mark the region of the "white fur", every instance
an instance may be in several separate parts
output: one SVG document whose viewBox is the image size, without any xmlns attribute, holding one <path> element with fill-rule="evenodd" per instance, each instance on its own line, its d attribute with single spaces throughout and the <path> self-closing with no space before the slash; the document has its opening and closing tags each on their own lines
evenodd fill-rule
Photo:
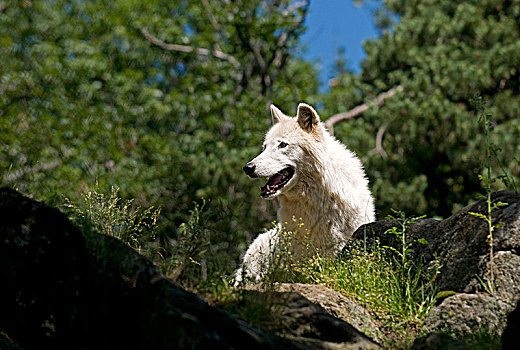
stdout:
<svg viewBox="0 0 520 350">
<path fill-rule="evenodd" d="M 235 274 L 236 281 L 241 281 L 244 277 L 249 280 L 258 281 L 266 274 L 272 261 L 274 250 L 279 241 L 281 231 L 290 231 L 306 237 L 320 254 L 333 256 L 340 252 L 346 241 L 359 226 L 375 220 L 373 199 L 368 186 L 368 182 L 360 160 L 342 144 L 326 131 L 315 110 L 306 104 L 299 104 L 296 118 L 287 117 L 272 104 L 271 109 L 274 124 L 265 137 L 264 151 L 249 163 L 256 166 L 253 176 L 268 178 L 285 168 L 292 167 L 295 171 L 293 178 L 269 200 L 277 196 L 281 205 L 277 213 L 279 223 L 283 226 L 261 234 L 256 238 L 245 253 L 242 266 Z M 292 244 L 291 248 L 294 258 L 304 256 L 302 245 Z M 287 143 L 286 147 L 280 147 L 280 142 Z"/>
</svg>

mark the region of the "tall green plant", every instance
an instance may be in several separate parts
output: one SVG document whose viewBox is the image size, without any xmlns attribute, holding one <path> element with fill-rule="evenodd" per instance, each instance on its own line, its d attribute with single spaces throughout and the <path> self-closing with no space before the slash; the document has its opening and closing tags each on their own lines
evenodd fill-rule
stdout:
<svg viewBox="0 0 520 350">
<path fill-rule="evenodd" d="M 412 315 L 426 315 L 431 307 L 432 303 L 435 299 L 436 288 L 433 284 L 436 274 L 425 279 L 425 273 L 422 258 L 414 253 L 418 244 L 423 245 L 428 245 L 427 239 L 421 238 L 416 238 L 410 235 L 408 231 L 410 226 L 417 221 L 426 217 L 425 215 L 417 217 L 407 217 L 404 212 L 391 209 L 395 215 L 388 215 L 385 219 L 394 221 L 397 225 L 387 230 L 385 233 L 394 237 L 398 242 L 397 247 L 384 245 L 382 247 L 392 252 L 392 258 L 397 267 L 396 272 L 392 274 L 396 287 L 402 298 L 401 307 L 406 308 L 402 312 L 407 312 Z M 420 303 L 416 302 L 419 294 Z"/>
<path fill-rule="evenodd" d="M 200 281 L 205 281 L 207 278 L 207 260 L 205 255 L 210 248 L 210 241 L 211 231 L 208 229 L 206 220 L 204 220 L 206 213 L 205 214 L 206 201 L 202 200 L 201 204 L 196 202 L 194 203 L 187 221 L 180 224 L 178 228 L 178 234 L 176 239 L 169 242 L 167 252 L 169 263 L 164 266 L 166 274 L 174 279 L 178 279 L 182 275 L 185 280 L 189 280 L 192 285 Z M 193 269 L 196 265 L 197 269 Z"/>
<path fill-rule="evenodd" d="M 492 153 L 496 154 L 497 146 L 493 144 L 490 138 L 490 133 L 494 126 L 494 122 L 491 114 L 487 112 L 485 103 L 480 95 L 471 100 L 478 114 L 478 122 L 482 124 L 484 135 L 484 139 L 485 167 L 487 172 L 487 176 L 480 175 L 478 176 L 484 187 L 486 192 L 486 209 L 485 213 L 469 212 L 469 214 L 481 219 L 486 222 L 488 229 L 488 233 L 486 240 L 489 247 L 489 277 L 488 284 L 483 284 L 490 294 L 493 294 L 495 290 L 494 280 L 495 268 L 494 259 L 493 236 L 494 230 L 501 224 L 493 224 L 492 213 L 500 208 L 508 205 L 508 203 L 504 203 L 500 201 L 493 203 L 491 198 L 492 186 L 496 179 L 492 177 Z M 508 174 L 505 172 L 501 178 L 506 185 L 511 185 L 515 187 L 514 181 L 509 180 Z"/>
<path fill-rule="evenodd" d="M 385 232 L 396 237 L 400 245 L 400 249 L 390 246 L 383 246 L 383 247 L 392 251 L 398 256 L 397 260 L 403 271 L 409 270 L 413 266 L 413 261 L 410 256 L 414 252 L 413 247 L 418 243 L 424 245 L 429 243 L 423 238 L 417 239 L 409 236 L 407 232 L 408 228 L 418 220 L 425 218 L 426 215 L 408 218 L 403 212 L 392 209 L 393 213 L 397 216 L 389 215 L 384 219 L 395 221 L 400 227 L 395 226 Z"/>
</svg>

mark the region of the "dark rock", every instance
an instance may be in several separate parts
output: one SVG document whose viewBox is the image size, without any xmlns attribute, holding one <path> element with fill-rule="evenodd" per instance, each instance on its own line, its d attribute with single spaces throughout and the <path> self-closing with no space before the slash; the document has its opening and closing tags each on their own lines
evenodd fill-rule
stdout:
<svg viewBox="0 0 520 350">
<path fill-rule="evenodd" d="M 507 324 L 505 329 L 502 335 L 502 350 L 514 350 L 518 349 L 518 345 L 520 340 L 520 301 L 516 307 L 514 311 L 509 314 L 507 318 Z"/>
<path fill-rule="evenodd" d="M 486 200 L 482 199 L 474 204 L 465 208 L 441 223 L 435 235 L 436 239 L 431 242 L 444 266 L 439 279 L 439 288 L 465 292 L 474 292 L 484 290 L 476 276 L 482 278 L 488 275 L 490 267 L 488 263 L 489 259 L 489 246 L 487 242 L 488 226 L 485 221 L 470 214 L 472 212 L 486 214 L 487 210 Z M 494 253 L 495 260 L 502 255 L 507 252 L 517 256 L 517 250 L 520 246 L 520 197 L 512 192 L 503 191 L 492 194 L 492 201 L 495 203 L 499 201 L 510 205 L 494 211 L 492 216 L 494 225 L 502 224 L 494 230 Z M 497 293 L 505 297 L 505 294 L 510 294 L 509 287 L 518 288 L 519 286 L 503 281 L 496 281 Z M 506 272 L 505 265 L 494 269 L 505 275 L 510 275 L 512 271 Z M 509 303 L 516 304 L 516 300 L 505 298 Z"/>
<path fill-rule="evenodd" d="M 472 346 L 463 341 L 456 339 L 451 335 L 438 332 L 440 333 L 431 333 L 426 336 L 418 338 L 415 340 L 411 348 L 411 349 L 416 350 L 451 349 L 449 350 L 471 350 Z"/>
<path fill-rule="evenodd" d="M 425 245 L 417 244 L 414 248 L 417 254 L 415 255 L 420 255 L 428 262 L 432 261 L 435 257 L 434 255 L 436 251 L 435 244 L 430 244 L 431 242 L 435 243 L 437 236 L 436 232 L 441 221 L 432 219 L 419 219 L 407 229 L 407 237 L 416 239 L 421 238 L 425 239 L 430 243 Z M 385 232 L 394 227 L 400 227 L 395 221 L 389 220 L 383 220 L 363 225 L 354 232 L 352 239 L 362 241 L 366 240 L 369 245 L 377 239 L 381 245 L 391 246 L 399 250 L 401 249 L 401 242 L 395 237 L 396 236 Z"/>
<path fill-rule="evenodd" d="M 244 301 L 250 309 L 252 304 L 257 304 L 259 309 L 264 310 L 260 326 L 292 340 L 303 348 L 332 349 L 380 349 L 381 347 L 371 339 L 350 324 L 339 318 L 331 315 L 330 311 L 334 312 L 329 303 L 329 311 L 316 302 L 316 298 L 320 298 L 316 292 L 330 294 L 337 293 L 321 286 L 298 284 L 276 284 L 265 287 L 262 285 L 248 286 L 244 293 Z M 364 314 L 358 316 L 358 320 L 364 316 L 368 318 L 368 314 L 359 306 L 349 305 Z M 334 311 L 346 311 L 345 306 Z M 368 324 L 375 328 L 372 321 L 368 319 Z M 315 300 L 310 300 L 301 294 L 308 296 Z M 322 299 L 329 299 L 326 295 Z"/>
<path fill-rule="evenodd" d="M 477 330 L 484 330 L 487 334 L 497 335 L 502 334 L 506 325 L 506 313 L 509 309 L 508 305 L 498 298 L 489 295 L 481 294 L 469 294 L 461 293 L 447 298 L 438 306 L 433 309 L 426 318 L 424 325 L 427 332 L 441 331 L 458 336 L 463 338 L 472 335 Z"/>
<path fill-rule="evenodd" d="M 360 332 L 369 336 L 376 341 L 381 342 L 381 336 L 380 325 L 375 321 L 370 313 L 358 302 L 345 296 L 338 292 L 321 285 L 315 285 L 296 283 L 279 283 L 269 287 L 271 290 L 282 293 L 290 292 L 299 294 L 311 302 L 320 306 L 328 313 L 333 316 L 341 319 L 354 327 Z M 257 286 L 248 286 L 248 288 L 256 290 L 262 290 L 262 288 Z"/>
<path fill-rule="evenodd" d="M 424 238 L 430 243 L 424 246 L 416 245 L 416 258 L 422 257 L 426 263 L 439 262 L 442 266 L 437 279 L 439 290 L 458 292 L 448 297 L 432 310 L 425 320 L 425 325 L 431 334 L 441 331 L 457 336 L 463 336 L 476 332 L 486 332 L 492 335 L 500 335 L 504 331 L 507 316 L 515 307 L 520 299 L 520 195 L 507 191 L 492 193 L 491 199 L 493 203 L 501 202 L 509 204 L 492 211 L 492 221 L 495 228 L 493 234 L 493 264 L 490 263 L 490 249 L 487 239 L 489 232 L 488 224 L 482 219 L 470 214 L 471 212 L 487 214 L 487 199 L 482 199 L 444 220 L 419 220 L 409 228 L 408 234 L 415 239 Z M 385 231 L 396 223 L 381 221 L 362 226 L 353 235 L 354 239 L 380 240 L 384 244 L 399 247 Z M 490 281 L 492 268 L 495 279 Z"/>
<path fill-rule="evenodd" d="M 441 221 L 429 219 L 419 220 L 409 228 L 408 233 L 413 238 L 425 238 L 430 244 L 423 246 L 418 244 L 414 247 L 427 263 L 437 258 L 442 264 L 442 269 L 438 281 L 440 290 L 451 290 L 459 292 L 474 292 L 483 290 L 482 285 L 476 276 L 482 277 L 489 275 L 489 246 L 487 242 L 488 226 L 485 221 L 470 214 L 472 212 L 486 214 L 486 200 L 482 199 L 463 209 L 449 218 Z M 492 201 L 508 203 L 508 206 L 495 210 L 492 215 L 493 223 L 496 227 L 494 233 L 494 258 L 496 265 L 495 283 L 498 285 L 497 292 L 510 301 L 518 295 L 520 283 L 519 274 L 515 272 L 518 265 L 516 260 L 520 251 L 520 196 L 512 192 L 506 191 L 492 193 Z M 384 232 L 396 224 L 390 221 L 379 221 L 362 226 L 354 233 L 353 238 L 359 240 L 366 238 L 371 241 L 377 238 L 385 245 L 391 245 L 398 248 L 398 244 L 392 236 Z"/>
<path fill-rule="evenodd" d="M 210 306 L 195 295 L 184 290 L 157 273 L 152 263 L 116 239 L 95 234 L 86 238 L 74 227 L 62 213 L 21 195 L 11 189 L 0 189 L 0 278 L 3 282 L 0 293 L 0 333 L 8 337 L 1 341 L 13 348 L 84 349 L 243 349 L 272 349 L 285 347 L 226 313 Z"/>
<path fill-rule="evenodd" d="M 242 300 L 251 304 L 269 297 L 269 308 L 275 312 L 268 316 L 280 336 L 269 336 L 220 310 L 210 306 L 194 294 L 186 291 L 157 273 L 153 264 L 117 239 L 95 233 L 82 233 L 60 212 L 23 196 L 11 189 L 0 189 L 0 278 L 3 282 L 0 291 L 0 348 L 13 349 L 51 348 L 56 349 L 277 349 L 378 349 L 378 345 L 346 322 L 328 313 L 325 309 L 294 292 L 279 292 L 275 301 L 274 294 L 249 291 L 259 294 Z"/>
</svg>

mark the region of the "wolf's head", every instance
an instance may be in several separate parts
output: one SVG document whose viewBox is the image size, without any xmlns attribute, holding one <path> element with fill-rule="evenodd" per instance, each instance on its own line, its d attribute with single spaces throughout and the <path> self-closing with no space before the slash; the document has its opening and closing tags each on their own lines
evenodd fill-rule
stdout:
<svg viewBox="0 0 520 350">
<path fill-rule="evenodd" d="M 273 121 L 273 125 L 266 135 L 263 145 L 263 152 L 244 166 L 243 169 L 247 175 L 253 178 L 261 177 L 268 178 L 266 185 L 261 188 L 261 197 L 268 199 L 272 199 L 291 190 L 298 182 L 304 168 L 308 168 L 312 161 L 314 151 L 319 151 L 323 146 L 320 141 L 325 130 L 316 111 L 309 105 L 300 102 L 296 117 L 288 117 L 272 104 L 270 108 Z"/>
</svg>

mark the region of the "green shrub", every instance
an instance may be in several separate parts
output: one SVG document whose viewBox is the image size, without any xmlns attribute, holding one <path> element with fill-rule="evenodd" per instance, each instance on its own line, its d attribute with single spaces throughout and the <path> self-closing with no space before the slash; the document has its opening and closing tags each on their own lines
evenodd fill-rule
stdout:
<svg viewBox="0 0 520 350">
<path fill-rule="evenodd" d="M 150 207 L 146 209 L 133 205 L 133 200 L 124 201 L 118 195 L 118 189 L 112 186 L 109 194 L 103 193 L 97 186 L 94 190 L 86 192 L 82 195 L 81 200 L 75 203 L 65 197 L 65 207 L 69 209 L 73 222 L 85 230 L 91 230 L 117 238 L 136 250 L 141 253 L 144 249 L 149 247 L 155 238 L 160 209 Z"/>
<path fill-rule="evenodd" d="M 155 262 L 163 274 L 189 287 L 204 289 L 205 285 L 218 283 L 226 276 L 224 271 L 229 271 L 235 267 L 233 258 L 221 259 L 224 255 L 223 248 L 227 248 L 229 244 L 224 244 L 220 232 L 213 229 L 212 225 L 219 225 L 219 220 L 215 219 L 219 206 L 215 206 L 208 211 L 206 200 L 202 200 L 201 204 L 195 203 L 186 221 L 180 224 L 174 239 L 159 239 L 157 232 L 160 210 L 152 207 L 144 209 L 133 204 L 134 200 L 123 200 L 119 195 L 119 190 L 112 186 L 110 192 L 106 193 L 96 186 L 96 188 L 81 195 L 80 200 L 74 203 L 66 197 L 64 207 L 68 209 L 69 215 L 74 223 L 80 227 L 85 234 L 100 233 L 115 237 Z M 214 274 L 208 278 L 208 272 Z"/>
</svg>

